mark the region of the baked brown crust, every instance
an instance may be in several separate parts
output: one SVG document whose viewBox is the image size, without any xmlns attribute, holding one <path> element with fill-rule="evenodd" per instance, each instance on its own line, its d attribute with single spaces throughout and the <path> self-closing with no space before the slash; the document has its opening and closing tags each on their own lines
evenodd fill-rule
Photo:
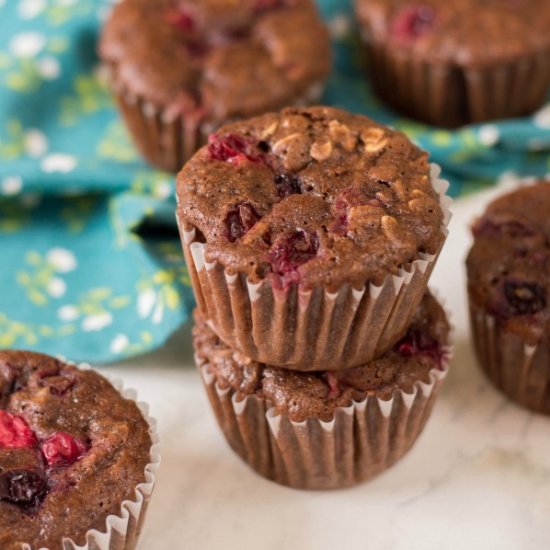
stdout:
<svg viewBox="0 0 550 550">
<path fill-rule="evenodd" d="M 250 116 L 289 104 L 306 96 L 312 85 L 324 83 L 330 69 L 330 43 L 327 30 L 310 0 L 125 0 L 115 7 L 103 30 L 99 49 L 100 55 L 110 68 L 113 84 L 162 108 L 167 118 L 181 114 L 194 117 L 213 127 L 232 118 Z"/>
<path fill-rule="evenodd" d="M 384 127 L 367 118 L 329 107 L 292 108 L 223 127 L 211 140 L 211 145 L 202 149 L 184 166 L 177 179 L 180 221 L 185 229 L 196 228 L 206 243 L 207 261 L 217 261 L 232 272 L 244 272 L 253 283 L 270 276 L 279 286 L 297 282 L 304 288 L 324 287 L 333 290 L 348 282 L 359 288 L 370 282 L 380 285 L 385 277 L 416 260 L 421 253 L 437 254 L 444 241 L 443 214 L 438 195 L 432 187 L 427 154 L 416 147 L 402 134 Z"/>
<path fill-rule="evenodd" d="M 473 226 L 475 240 L 467 259 L 469 299 L 475 308 L 493 316 L 505 331 L 514 332 L 526 343 L 533 345 L 543 338 L 547 340 L 550 336 L 550 309 L 549 305 L 550 287 L 550 182 L 540 182 L 507 194 L 492 202 L 484 214 Z"/>
<path fill-rule="evenodd" d="M 412 392 L 418 382 L 430 383 L 429 374 L 434 369 L 441 369 L 446 361 L 446 347 L 449 343 L 449 326 L 445 313 L 435 298 L 427 293 L 417 311 L 407 335 L 383 356 L 365 365 L 341 371 L 329 371 L 313 373 L 303 373 L 262 364 L 254 361 L 231 349 L 220 340 L 208 325 L 200 311 L 195 310 L 194 344 L 199 363 L 205 363 L 220 389 L 230 389 L 239 402 L 252 394 L 264 399 L 275 408 L 276 413 L 288 415 L 291 420 L 300 422 L 312 417 L 327 421 L 332 419 L 337 408 L 350 406 L 353 401 L 363 401 L 368 395 L 374 395 L 384 400 L 389 400 L 396 391 Z"/>
<path fill-rule="evenodd" d="M 121 515 L 120 504 L 127 499 L 134 499 L 136 486 L 145 480 L 144 468 L 150 461 L 151 438 L 148 425 L 134 402 L 123 398 L 107 380 L 93 370 L 81 370 L 45 355 L 19 351 L 1 351 L 0 356 L 0 412 L 9 424 L 14 417 L 27 435 L 27 441 L 18 446 L 5 441 L 0 424 L 0 545 L 3 550 L 21 550 L 22 544 L 29 543 L 34 548 L 59 548 L 63 537 L 69 537 L 78 544 L 84 544 L 84 534 L 91 529 L 105 530 L 107 515 Z M 10 500 L 7 481 L 13 471 L 32 472 L 44 485 L 40 490 L 25 488 L 37 492 L 32 498 L 17 502 Z M 60 433 L 67 434 L 74 456 L 51 455 L 55 448 L 46 449 L 46 443 Z"/>
</svg>

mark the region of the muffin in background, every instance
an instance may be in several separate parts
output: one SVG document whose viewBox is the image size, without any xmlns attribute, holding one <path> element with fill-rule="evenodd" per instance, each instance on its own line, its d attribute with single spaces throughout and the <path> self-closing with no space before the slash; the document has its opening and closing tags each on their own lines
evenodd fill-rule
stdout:
<svg viewBox="0 0 550 550">
<path fill-rule="evenodd" d="M 147 160 L 158 167 L 173 172 L 179 171 L 184 163 L 206 140 L 207 135 L 223 124 L 239 118 L 252 116 L 288 105 L 311 102 L 319 99 L 330 70 L 330 44 L 328 32 L 318 14 L 313 0 L 154 0 L 123 0 L 113 10 L 103 29 L 99 49 L 100 57 L 109 70 L 111 84 L 120 110 L 138 148 Z"/>
<path fill-rule="evenodd" d="M 367 118 L 329 107 L 291 108 L 224 127 L 210 137 L 210 144 L 195 154 L 177 177 L 178 217 L 186 257 L 198 306 L 220 338 L 230 347 L 259 362 L 302 371 L 324 371 L 329 363 L 335 371 L 361 365 L 384 353 L 403 336 L 427 286 L 427 282 L 447 235 L 448 201 L 444 195 L 448 183 L 438 179 L 439 170 L 429 164 L 427 154 L 411 143 L 406 137 Z"/>
<path fill-rule="evenodd" d="M 136 547 L 154 485 L 156 470 L 160 462 L 154 421 L 148 417 L 144 406 L 135 402 L 133 392 L 120 391 L 98 373 L 90 369 L 81 369 L 48 356 L 23 351 L 0 351 L 0 526 L 0 549 L 5 550 L 80 548 L 87 550 L 107 549 L 116 550 L 132 550 Z"/>
<path fill-rule="evenodd" d="M 448 324 L 445 313 L 436 300 L 427 292 L 404 338 L 382 357 L 360 367 L 336 372 L 300 373 L 255 362 L 225 345 L 215 334 L 199 311 L 195 313 L 194 341 L 197 363 L 219 425 L 232 449 L 259 474 L 278 483 L 301 489 L 336 489 L 353 486 L 380 474 L 404 456 L 413 445 L 422 431 L 429 416 L 446 373 L 450 356 Z M 327 361 L 327 370 L 333 366 Z"/>
<path fill-rule="evenodd" d="M 491 203 L 484 214 L 473 226 L 474 243 L 467 259 L 468 289 L 473 336 L 481 366 L 494 385 L 515 402 L 533 411 L 550 414 L 550 202 L 550 182 L 540 182 L 507 194 Z"/>
<path fill-rule="evenodd" d="M 376 91 L 384 100 L 407 116 L 438 126 L 455 127 L 469 123 L 529 115 L 543 104 L 550 89 L 550 4 L 545 0 L 355 0 L 356 13 L 367 50 L 370 76 Z"/>
</svg>

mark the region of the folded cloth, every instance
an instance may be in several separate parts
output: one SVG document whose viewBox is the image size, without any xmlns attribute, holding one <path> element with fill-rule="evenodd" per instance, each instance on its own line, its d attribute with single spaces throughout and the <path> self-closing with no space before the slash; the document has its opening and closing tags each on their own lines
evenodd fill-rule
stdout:
<svg viewBox="0 0 550 550">
<path fill-rule="evenodd" d="M 0 346 L 33 349 L 96 363 L 109 362 L 158 348 L 188 317 L 194 302 L 175 227 L 174 178 L 147 166 L 134 150 L 100 74 L 96 52 L 97 32 L 113 2 L 105 0 L 0 0 L 0 285 Z M 431 152 L 433 161 L 441 164 L 456 196 L 493 183 L 504 173 L 544 175 L 550 168 L 550 105 L 531 118 L 466 127 L 452 132 L 411 122 L 386 108 L 373 94 L 363 72 L 359 42 L 353 26 L 351 0 L 320 0 L 319 5 L 332 31 L 336 65 L 323 102 L 365 114 L 404 131 L 420 145 Z"/>
</svg>

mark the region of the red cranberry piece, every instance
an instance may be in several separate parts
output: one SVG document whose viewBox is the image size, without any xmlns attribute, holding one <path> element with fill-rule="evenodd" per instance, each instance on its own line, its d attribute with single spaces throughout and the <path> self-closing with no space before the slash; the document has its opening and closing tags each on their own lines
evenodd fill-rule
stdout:
<svg viewBox="0 0 550 550">
<path fill-rule="evenodd" d="M 420 355 L 428 357 L 440 364 L 443 358 L 444 353 L 439 343 L 435 340 L 424 333 L 412 330 L 396 345 L 396 349 L 403 357 L 412 358 Z"/>
<path fill-rule="evenodd" d="M 228 27 L 223 29 L 218 32 L 211 35 L 208 41 L 214 46 L 222 46 L 236 42 L 244 40 L 250 37 L 251 33 L 250 28 L 236 27 Z"/>
<path fill-rule="evenodd" d="M 0 472 L 0 501 L 3 500 L 19 506 L 25 509 L 31 508 L 37 506 L 43 499 L 47 493 L 48 489 L 47 481 L 43 473 L 36 470 L 17 469 Z"/>
<path fill-rule="evenodd" d="M 286 3 L 285 0 L 256 0 L 254 7 L 254 11 L 257 13 L 261 13 L 272 10 L 277 9 L 284 7 Z"/>
<path fill-rule="evenodd" d="M 243 161 L 247 160 L 251 162 L 264 162 L 264 156 L 256 153 L 252 150 L 252 144 L 250 140 L 236 134 L 228 134 L 222 136 L 210 135 L 208 149 L 211 159 L 221 161 L 233 163 L 237 164 Z"/>
<path fill-rule="evenodd" d="M 334 372 L 326 372 L 324 376 L 327 383 L 329 387 L 329 390 L 327 396 L 328 399 L 336 399 L 340 394 L 340 386 L 339 381 L 337 377 Z"/>
<path fill-rule="evenodd" d="M 512 315 L 531 315 L 537 313 L 545 308 L 547 304 L 546 293 L 546 289 L 536 283 L 508 281 L 504 285 L 504 291 L 506 299 L 512 310 Z"/>
<path fill-rule="evenodd" d="M 225 220 L 226 230 L 226 236 L 230 242 L 235 242 L 244 236 L 256 223 L 260 219 L 259 215 L 251 204 L 246 202 L 236 206 L 231 210 L 228 213 Z"/>
<path fill-rule="evenodd" d="M 348 226 L 348 218 L 346 213 L 339 215 L 331 226 L 330 228 L 331 232 L 339 234 L 345 234 L 347 230 Z"/>
<path fill-rule="evenodd" d="M 301 189 L 300 180 L 297 176 L 293 175 L 285 174 L 276 175 L 274 179 L 278 194 L 280 198 L 284 198 L 292 194 L 301 194 Z"/>
<path fill-rule="evenodd" d="M 411 42 L 430 32 L 434 26 L 436 18 L 436 13 L 434 8 L 428 5 L 414 5 L 406 7 L 397 14 L 392 24 L 392 33 L 396 39 L 402 42 Z"/>
<path fill-rule="evenodd" d="M 317 234 L 298 230 L 282 239 L 278 240 L 271 250 L 270 255 L 270 259 L 272 267 L 274 273 L 282 277 L 284 282 L 298 282 L 297 269 L 315 257 L 317 253 L 319 245 Z"/>
<path fill-rule="evenodd" d="M 166 14 L 166 19 L 169 23 L 178 27 L 183 31 L 191 31 L 195 29 L 195 21 L 193 16 L 188 12 L 182 9 L 170 9 Z"/>
<path fill-rule="evenodd" d="M 83 456 L 88 451 L 88 447 L 83 441 L 64 432 L 57 432 L 48 438 L 41 446 L 42 452 L 48 465 L 54 467 L 71 465 Z"/>
<path fill-rule="evenodd" d="M 34 447 L 37 442 L 36 436 L 23 418 L 0 410 L 0 448 L 14 449 Z"/>
<path fill-rule="evenodd" d="M 503 235 L 515 238 L 518 237 L 529 237 L 535 234 L 533 230 L 522 223 L 514 220 L 503 222 L 496 222 L 487 218 L 483 218 L 476 223 L 473 227 L 472 230 L 475 237 L 489 237 Z"/>
<path fill-rule="evenodd" d="M 190 40 L 185 42 L 185 47 L 191 56 L 198 58 L 203 57 L 210 51 L 210 47 L 205 42 L 198 40 Z"/>
</svg>

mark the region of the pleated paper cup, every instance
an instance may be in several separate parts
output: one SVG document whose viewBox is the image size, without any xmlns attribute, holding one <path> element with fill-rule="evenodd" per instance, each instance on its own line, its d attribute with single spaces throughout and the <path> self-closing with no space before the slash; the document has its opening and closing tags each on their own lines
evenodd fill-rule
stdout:
<svg viewBox="0 0 550 550">
<path fill-rule="evenodd" d="M 550 85 L 550 56 L 548 51 L 527 55 L 507 62 L 484 67 L 460 67 L 449 64 L 431 63 L 415 57 L 413 53 L 390 44 L 373 42 L 366 35 L 365 39 L 369 66 L 369 74 L 377 93 L 398 110 L 414 118 L 437 126 L 454 127 L 470 123 L 524 116 L 533 112 L 545 102 Z"/>
<path fill-rule="evenodd" d="M 517 334 L 508 330 L 500 323 L 498 319 L 470 303 L 470 314 L 473 338 L 480 365 L 494 386 L 516 403 L 530 410 L 550 416 L 550 350 L 548 340 L 544 338 L 538 343 L 534 345 L 526 342 Z"/>
<path fill-rule="evenodd" d="M 150 452 L 150 462 L 145 466 L 143 482 L 136 486 L 133 497 L 122 502 L 119 514 L 107 516 L 105 520 L 105 528 L 101 530 L 94 529 L 87 532 L 85 536 L 85 544 L 79 545 L 68 536 L 63 538 L 62 550 L 134 550 L 137 546 L 149 503 L 155 486 L 156 474 L 161 462 L 159 439 L 156 420 L 149 416 L 147 404 L 136 401 L 137 395 L 133 389 L 123 389 L 122 382 L 109 380 L 124 398 L 135 401 L 143 417 L 148 424 L 152 444 Z M 38 548 L 31 543 L 24 546 L 22 550 L 58 550 L 58 548 Z M 91 368 L 87 365 L 79 365 L 79 368 Z"/>
<path fill-rule="evenodd" d="M 208 135 L 224 124 L 234 122 L 234 120 L 226 120 L 216 125 L 202 121 L 202 113 L 200 109 L 190 113 L 184 114 L 171 110 L 164 109 L 125 88 L 112 83 L 111 87 L 119 110 L 138 150 L 149 163 L 163 170 L 174 173 L 178 172 L 189 158 L 202 146 L 207 143 Z M 296 105 L 305 105 L 317 102 L 322 96 L 325 86 L 325 82 L 312 85 L 304 96 L 292 103 Z"/>
<path fill-rule="evenodd" d="M 411 394 L 396 390 L 390 400 L 383 400 L 374 394 L 349 406 L 336 409 L 333 419 L 329 423 L 312 417 L 302 422 L 294 422 L 286 414 L 280 414 L 263 398 L 257 395 L 249 396 L 240 402 L 232 389 L 221 389 L 209 369 L 209 362 L 195 358 L 218 423 L 232 449 L 261 476 L 280 484 L 299 489 L 320 490 L 339 489 L 353 486 L 370 479 L 388 469 L 407 453 L 417 440 L 429 417 L 441 386 L 447 374 L 451 350 L 450 346 L 446 351 L 446 361 L 442 368 L 430 370 L 428 383 L 417 381 Z"/>
<path fill-rule="evenodd" d="M 420 253 L 407 269 L 403 266 L 396 275 L 388 275 L 380 286 L 368 283 L 357 289 L 347 283 L 334 293 L 321 288 L 306 291 L 295 283 L 284 289 L 275 288 L 268 278 L 254 284 L 242 273 L 232 273 L 216 262 L 209 263 L 205 258 L 206 243 L 199 241 L 197 229 L 182 224 L 178 214 L 185 256 L 198 306 L 214 331 L 229 346 L 259 362 L 299 371 L 323 371 L 329 363 L 334 370 L 345 369 L 364 364 L 386 352 L 403 336 L 423 296 L 440 250 L 434 255 Z M 450 200 L 445 194 L 449 183 L 439 178 L 440 168 L 431 164 L 432 185 L 439 195 L 445 219 L 440 231 L 447 236 Z"/>
</svg>

